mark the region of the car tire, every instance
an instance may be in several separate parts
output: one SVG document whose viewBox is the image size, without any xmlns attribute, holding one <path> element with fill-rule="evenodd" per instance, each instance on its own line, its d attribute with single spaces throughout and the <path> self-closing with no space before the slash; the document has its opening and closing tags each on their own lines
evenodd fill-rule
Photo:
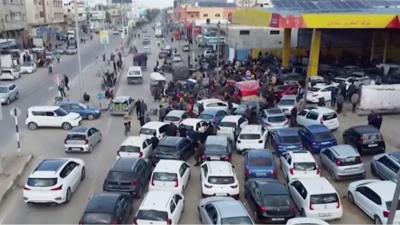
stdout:
<svg viewBox="0 0 400 225">
<path fill-rule="evenodd" d="M 87 118 L 89 119 L 87 120 L 93 120 L 94 118 L 95 117 L 91 114 L 90 115 L 89 114 Z"/>
<path fill-rule="evenodd" d="M 374 216 L 374 223 L 377 224 L 382 224 L 382 222 L 378 216 Z"/>
<path fill-rule="evenodd" d="M 66 122 L 65 121 L 62 125 L 62 128 L 65 130 L 69 130 L 73 127 L 72 126 L 70 123 Z"/>
<path fill-rule="evenodd" d="M 81 176 L 80 180 L 83 181 L 85 178 L 86 174 L 85 167 L 83 167 L 81 172 Z"/>
<path fill-rule="evenodd" d="M 34 122 L 29 122 L 28 125 L 28 129 L 33 130 L 34 130 L 38 128 L 38 125 Z"/>
<path fill-rule="evenodd" d="M 354 198 L 352 194 L 350 193 L 352 192 L 348 192 L 347 194 L 347 198 L 350 203 L 353 204 L 354 204 Z"/>
<path fill-rule="evenodd" d="M 65 203 L 69 203 L 72 197 L 71 189 L 69 188 L 68 187 L 65 199 Z"/>
</svg>

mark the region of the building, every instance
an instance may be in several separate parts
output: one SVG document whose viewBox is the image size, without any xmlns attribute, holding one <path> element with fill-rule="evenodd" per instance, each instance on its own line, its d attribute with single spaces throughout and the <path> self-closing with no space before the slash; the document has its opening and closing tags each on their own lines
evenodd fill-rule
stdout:
<svg viewBox="0 0 400 225">
<path fill-rule="evenodd" d="M 25 1 L 21 0 L 15 1 L 17 0 L 2 0 L 0 3 L 0 37 L 7 38 L 16 38 L 21 36 L 27 24 L 27 19 L 25 7 Z"/>
<path fill-rule="evenodd" d="M 84 0 L 64 0 L 63 3 L 64 20 L 68 25 L 69 26 L 74 26 L 75 20 L 75 14 L 76 12 L 78 16 L 78 20 L 79 24 L 84 24 L 86 23 L 88 19 L 86 7 L 86 4 Z"/>
<path fill-rule="evenodd" d="M 257 3 L 258 5 L 258 1 L 256 0 L 235 0 L 235 4 L 239 7 L 245 8 L 246 7 L 254 7 Z"/>
<path fill-rule="evenodd" d="M 193 21 L 196 25 L 209 24 L 215 24 L 219 23 L 224 24 L 230 23 L 230 19 L 233 13 L 236 9 L 236 5 L 232 3 L 210 2 L 198 2 L 193 6 L 187 4 L 175 9 L 175 21 L 180 22 L 192 23 Z"/>
<path fill-rule="evenodd" d="M 64 21 L 63 1 L 64 0 L 46 0 L 42 2 L 44 3 L 45 2 L 44 6 L 45 24 L 62 24 Z M 41 0 L 37 0 L 39 1 Z"/>
<path fill-rule="evenodd" d="M 40 26 L 45 24 L 45 18 L 43 2 L 42 0 L 25 0 L 26 9 L 28 9 L 30 10 L 26 10 L 27 22 L 28 26 L 33 27 L 35 27 Z"/>
<path fill-rule="evenodd" d="M 96 32 L 100 31 L 100 29 L 104 29 L 105 25 L 106 13 L 104 10 L 88 10 L 89 24 L 90 29 Z"/>
</svg>

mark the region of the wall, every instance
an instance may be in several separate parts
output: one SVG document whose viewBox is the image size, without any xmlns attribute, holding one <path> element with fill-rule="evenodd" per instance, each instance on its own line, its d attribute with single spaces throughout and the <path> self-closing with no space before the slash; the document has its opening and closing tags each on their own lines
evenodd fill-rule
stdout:
<svg viewBox="0 0 400 225">
<path fill-rule="evenodd" d="M 44 24 L 44 13 L 43 9 L 42 0 L 25 0 L 25 4 L 27 11 L 26 9 L 27 23 L 30 25 L 37 26 L 35 25 L 40 25 Z"/>
<path fill-rule="evenodd" d="M 1 0 L 0 3 L 0 26 L 2 30 L 8 31 L 21 30 L 25 28 L 27 23 L 26 22 L 26 17 L 25 2 L 22 0 Z"/>
</svg>

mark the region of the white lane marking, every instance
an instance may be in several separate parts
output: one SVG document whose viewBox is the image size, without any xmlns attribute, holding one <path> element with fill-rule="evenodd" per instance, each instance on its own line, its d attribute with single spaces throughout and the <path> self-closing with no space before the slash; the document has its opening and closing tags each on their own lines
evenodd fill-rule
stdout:
<svg viewBox="0 0 400 225">
<path fill-rule="evenodd" d="M 111 118 L 107 121 L 107 125 L 106 128 L 105 133 L 108 134 L 110 130 L 112 122 L 112 118 L 114 117 L 109 117 Z"/>
<path fill-rule="evenodd" d="M 75 86 L 80 78 L 81 75 L 82 77 L 82 73 L 83 73 L 89 69 L 89 68 L 95 64 L 95 62 L 93 62 L 89 64 L 84 68 L 83 69 L 80 74 L 78 74 L 74 77 L 70 83 L 70 87 L 75 87 Z"/>
</svg>

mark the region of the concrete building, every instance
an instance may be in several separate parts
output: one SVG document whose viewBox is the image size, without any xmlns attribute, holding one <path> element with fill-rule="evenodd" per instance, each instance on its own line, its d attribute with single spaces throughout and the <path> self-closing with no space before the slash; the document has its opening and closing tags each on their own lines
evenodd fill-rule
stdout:
<svg viewBox="0 0 400 225">
<path fill-rule="evenodd" d="M 27 24 L 27 19 L 25 7 L 25 0 L 2 0 L 0 3 L 0 37 L 7 38 L 15 38 L 20 37 L 25 28 Z"/>
<path fill-rule="evenodd" d="M 60 24 L 64 22 L 64 21 L 63 0 L 44 0 L 43 3 L 45 2 L 44 7 L 45 20 L 45 24 Z"/>
<path fill-rule="evenodd" d="M 45 23 L 45 16 L 43 2 L 42 0 L 25 0 L 26 9 L 28 9 L 30 10 L 26 10 L 27 22 L 28 26 L 33 27 L 34 27 L 46 24 Z"/>
<path fill-rule="evenodd" d="M 78 15 L 78 20 L 80 24 L 82 24 L 86 22 L 88 18 L 87 15 L 86 4 L 84 0 L 64 0 L 63 3 L 64 19 L 70 27 L 74 24 L 75 20 L 75 8 L 76 6 L 76 11 Z"/>
<path fill-rule="evenodd" d="M 212 24 L 217 24 L 218 22 L 222 24 L 230 23 L 230 21 L 232 14 L 236 9 L 236 5 L 232 3 L 222 3 L 202 2 L 198 2 L 193 6 L 187 4 L 175 9 L 175 21 L 190 23 L 194 22 L 198 25 L 209 23 Z"/>
</svg>

